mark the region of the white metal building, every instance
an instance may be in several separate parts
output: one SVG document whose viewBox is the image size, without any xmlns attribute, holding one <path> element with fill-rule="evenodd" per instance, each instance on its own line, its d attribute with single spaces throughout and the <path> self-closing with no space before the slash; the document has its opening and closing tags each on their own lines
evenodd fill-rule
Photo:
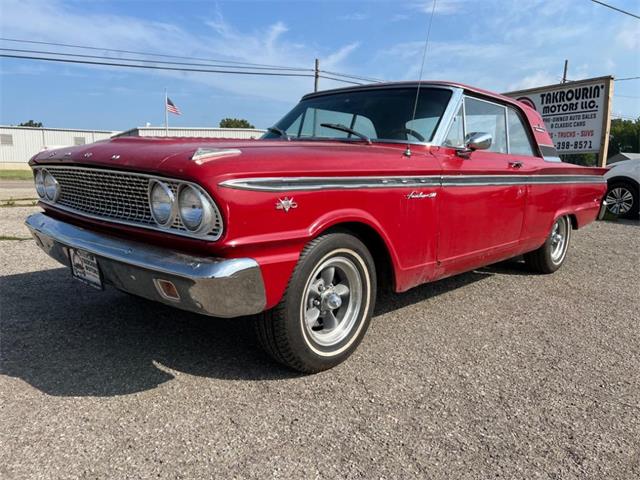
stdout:
<svg viewBox="0 0 640 480">
<path fill-rule="evenodd" d="M 24 127 L 15 126 L 0 126 L 0 169 L 28 169 L 28 159 L 42 150 L 86 144 L 110 138 L 115 132 L 111 131 L 70 129 Z"/>
<path fill-rule="evenodd" d="M 27 169 L 29 159 L 37 153 L 44 150 L 79 145 L 84 145 L 112 137 L 125 136 L 164 137 L 167 133 L 163 127 L 139 127 L 122 132 L 113 131 L 27 127 L 9 126 L 0 126 L 0 169 Z M 220 138 L 243 139 L 256 139 L 263 135 L 267 130 L 255 129 L 229 128 L 190 128 L 172 127 L 168 129 L 168 136 L 179 137 Z"/>
<path fill-rule="evenodd" d="M 187 127 L 169 127 L 168 132 L 168 136 L 175 137 L 192 137 L 215 138 L 250 139 L 256 139 L 262 136 L 266 131 L 261 129 L 233 128 L 209 128 Z M 163 137 L 167 135 L 164 127 L 139 127 L 122 132 L 113 136 L 130 136 L 153 137 Z"/>
</svg>

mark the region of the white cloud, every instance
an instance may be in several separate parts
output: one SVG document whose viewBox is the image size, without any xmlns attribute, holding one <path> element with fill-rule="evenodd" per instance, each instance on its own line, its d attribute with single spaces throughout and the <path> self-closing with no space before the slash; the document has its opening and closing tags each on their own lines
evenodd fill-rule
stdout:
<svg viewBox="0 0 640 480">
<path fill-rule="evenodd" d="M 519 80 L 508 85 L 507 91 L 513 91 L 537 87 L 551 84 L 558 83 L 558 77 L 551 74 L 547 71 L 539 71 L 525 77 Z"/>
<path fill-rule="evenodd" d="M 626 49 L 633 51 L 637 54 L 640 49 L 640 25 L 637 20 L 634 20 L 625 22 L 625 23 L 616 36 L 616 43 Z"/>
<path fill-rule="evenodd" d="M 424 1 L 416 2 L 411 4 L 412 8 L 431 15 L 433 9 L 434 14 L 447 15 L 451 15 L 460 12 L 465 6 L 469 4 L 469 0 L 437 0 L 435 6 L 435 11 L 434 8 L 434 0 L 422 0 Z"/>
<path fill-rule="evenodd" d="M 45 41 L 59 42 L 64 31 L 64 43 L 99 46 L 107 46 L 112 49 L 133 50 L 216 59 L 230 61 L 313 68 L 313 58 L 320 58 L 322 68 L 342 71 L 349 70 L 346 62 L 350 54 L 358 47 L 358 43 L 349 43 L 333 51 L 318 51 L 314 46 L 296 43 L 287 40 L 288 26 L 279 21 L 251 31 L 240 31 L 226 21 L 220 11 L 216 11 L 211 18 L 203 20 L 203 25 L 210 29 L 199 35 L 173 24 L 152 21 L 125 15 L 86 13 L 59 0 L 2 0 L 0 20 L 0 29 L 5 37 L 32 38 Z M 292 103 L 305 93 L 312 89 L 313 79 L 301 77 L 273 77 L 156 71 L 145 73 L 151 75 L 163 75 L 206 84 L 226 91 Z M 86 67 L 100 70 L 106 73 L 119 71 L 109 67 Z M 328 80 L 322 80 L 324 86 L 344 85 Z"/>
</svg>

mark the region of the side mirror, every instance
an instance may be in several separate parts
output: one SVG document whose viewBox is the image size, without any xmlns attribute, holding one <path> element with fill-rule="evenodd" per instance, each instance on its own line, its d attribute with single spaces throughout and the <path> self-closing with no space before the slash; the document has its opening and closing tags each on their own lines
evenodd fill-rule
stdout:
<svg viewBox="0 0 640 480">
<path fill-rule="evenodd" d="M 476 150 L 485 150 L 490 148 L 492 143 L 492 138 L 491 134 L 483 132 L 473 132 L 466 135 L 465 142 L 465 147 L 458 149 L 457 153 L 460 157 L 464 158 L 468 158 L 471 153 Z"/>
<path fill-rule="evenodd" d="M 492 143 L 492 138 L 491 134 L 487 133 L 479 132 L 474 132 L 467 135 L 465 146 L 469 149 L 473 151 L 478 150 L 485 150 L 490 148 Z"/>
</svg>

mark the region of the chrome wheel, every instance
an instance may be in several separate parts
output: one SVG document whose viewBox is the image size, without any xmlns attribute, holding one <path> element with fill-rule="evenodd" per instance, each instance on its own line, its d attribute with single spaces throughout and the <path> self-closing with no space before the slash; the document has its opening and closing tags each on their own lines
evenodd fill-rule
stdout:
<svg viewBox="0 0 640 480">
<path fill-rule="evenodd" d="M 567 217 L 562 217 L 557 219 L 553 226 L 550 236 L 550 253 L 551 261 L 556 265 L 562 262 L 566 253 L 568 243 L 568 239 L 570 226 Z"/>
<path fill-rule="evenodd" d="M 301 315 L 303 325 L 306 335 L 310 340 L 323 347 L 329 347 L 336 346 L 350 335 L 360 316 L 363 296 L 363 281 L 360 271 L 352 259 L 341 255 L 337 255 L 320 262 L 310 276 L 302 296 Z M 355 252 L 349 251 L 350 255 L 354 256 L 362 262 Z"/>
<path fill-rule="evenodd" d="M 606 198 L 607 208 L 613 215 L 621 215 L 630 211 L 633 206 L 633 201 L 634 201 L 632 192 L 628 189 L 624 187 L 615 187 L 608 192 Z"/>
</svg>

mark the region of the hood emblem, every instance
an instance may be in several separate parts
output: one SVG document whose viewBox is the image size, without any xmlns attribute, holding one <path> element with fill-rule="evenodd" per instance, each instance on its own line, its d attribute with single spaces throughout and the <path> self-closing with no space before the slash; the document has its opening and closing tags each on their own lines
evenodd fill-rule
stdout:
<svg viewBox="0 0 640 480">
<path fill-rule="evenodd" d="M 194 153 L 190 159 L 199 165 L 215 158 L 223 156 L 227 156 L 238 155 L 242 153 L 240 149 L 230 148 L 218 148 L 202 147 L 197 149 Z"/>
<path fill-rule="evenodd" d="M 85 159 L 86 158 L 90 158 L 93 154 L 92 152 L 88 152 L 83 155 Z"/>
<path fill-rule="evenodd" d="M 284 198 L 278 199 L 277 203 L 276 204 L 276 209 L 279 210 L 284 210 L 285 213 L 289 211 L 290 209 L 294 209 L 298 207 L 298 204 L 294 201 L 293 197 L 289 198 L 290 197 L 286 197 Z"/>
</svg>

